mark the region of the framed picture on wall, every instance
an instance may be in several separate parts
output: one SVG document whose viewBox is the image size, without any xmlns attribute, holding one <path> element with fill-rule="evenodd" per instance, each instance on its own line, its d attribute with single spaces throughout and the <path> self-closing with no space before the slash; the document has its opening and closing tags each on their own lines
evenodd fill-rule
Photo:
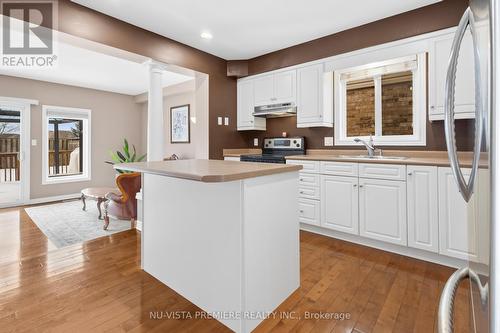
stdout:
<svg viewBox="0 0 500 333">
<path fill-rule="evenodd" d="M 175 106 L 170 108 L 170 125 L 171 123 L 170 139 L 171 143 L 190 143 L 190 106 L 188 103 L 187 105 Z"/>
</svg>

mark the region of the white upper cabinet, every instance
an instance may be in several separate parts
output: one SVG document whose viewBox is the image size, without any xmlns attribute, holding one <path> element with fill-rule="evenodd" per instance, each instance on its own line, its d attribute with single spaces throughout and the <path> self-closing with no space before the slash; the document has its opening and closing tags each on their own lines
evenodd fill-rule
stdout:
<svg viewBox="0 0 500 333">
<path fill-rule="evenodd" d="M 439 251 L 438 204 L 438 168 L 434 166 L 419 166 L 407 165 L 407 199 L 408 221 L 408 246 L 437 253 Z"/>
<path fill-rule="evenodd" d="M 295 69 L 290 71 L 287 71 L 274 74 L 274 102 L 277 103 L 296 102 L 296 73 Z"/>
<path fill-rule="evenodd" d="M 255 117 L 251 114 L 254 112 L 254 81 L 250 80 L 245 81 L 238 81 L 237 86 L 237 126 L 238 130 L 266 130 L 266 119 L 264 118 Z"/>
<path fill-rule="evenodd" d="M 255 78 L 254 83 L 254 106 L 258 106 L 282 103 L 291 102 L 296 102 L 296 70 L 290 70 L 262 76 Z"/>
<path fill-rule="evenodd" d="M 455 32 L 453 32 L 431 39 L 429 42 L 429 120 L 444 120 L 445 85 L 448 63 L 451 51 L 452 44 Z M 473 51 L 472 34 L 467 30 L 462 43 L 459 55 L 456 77 L 455 96 L 455 119 L 474 118 L 475 106 L 474 58 Z"/>
<path fill-rule="evenodd" d="M 297 69 L 297 127 L 333 127 L 333 73 L 324 73 L 324 64 L 316 64 Z"/>
<path fill-rule="evenodd" d="M 407 229 L 406 206 L 406 182 L 402 181 L 397 181 L 359 178 L 359 213 L 360 235 L 365 237 L 400 245 L 407 245 Z"/>
<path fill-rule="evenodd" d="M 274 75 L 267 75 L 258 78 L 254 80 L 254 105 L 256 106 L 272 104 L 274 101 Z"/>
</svg>

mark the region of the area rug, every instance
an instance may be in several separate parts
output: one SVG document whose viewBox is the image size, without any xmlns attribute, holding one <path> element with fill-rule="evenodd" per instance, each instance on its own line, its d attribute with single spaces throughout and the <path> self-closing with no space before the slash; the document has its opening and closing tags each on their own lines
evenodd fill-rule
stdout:
<svg viewBox="0 0 500 333">
<path fill-rule="evenodd" d="M 103 230 L 103 220 L 99 220 L 97 207 L 95 201 L 87 200 L 86 212 L 82 210 L 82 202 L 77 200 L 59 203 L 26 208 L 25 210 L 33 221 L 49 239 L 58 248 L 80 243 L 126 230 L 130 228 L 130 221 L 111 219 L 107 230 Z"/>
</svg>

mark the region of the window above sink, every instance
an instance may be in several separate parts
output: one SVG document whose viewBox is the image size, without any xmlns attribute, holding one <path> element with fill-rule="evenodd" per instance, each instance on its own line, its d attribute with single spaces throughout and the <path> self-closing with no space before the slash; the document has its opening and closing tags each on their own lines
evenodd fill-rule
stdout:
<svg viewBox="0 0 500 333">
<path fill-rule="evenodd" d="M 359 145 L 354 142 L 354 138 L 368 139 L 371 134 L 375 145 L 393 146 L 404 145 L 426 145 L 426 53 L 413 55 L 335 71 L 335 145 Z"/>
</svg>

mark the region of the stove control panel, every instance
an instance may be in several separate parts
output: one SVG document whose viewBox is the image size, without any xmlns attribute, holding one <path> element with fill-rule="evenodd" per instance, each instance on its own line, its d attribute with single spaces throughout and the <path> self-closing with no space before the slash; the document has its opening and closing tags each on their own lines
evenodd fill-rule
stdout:
<svg viewBox="0 0 500 333">
<path fill-rule="evenodd" d="M 290 138 L 264 138 L 264 149 L 268 149 L 285 150 L 289 149 L 290 150 L 304 150 L 305 148 L 304 137 L 294 137 Z"/>
</svg>

